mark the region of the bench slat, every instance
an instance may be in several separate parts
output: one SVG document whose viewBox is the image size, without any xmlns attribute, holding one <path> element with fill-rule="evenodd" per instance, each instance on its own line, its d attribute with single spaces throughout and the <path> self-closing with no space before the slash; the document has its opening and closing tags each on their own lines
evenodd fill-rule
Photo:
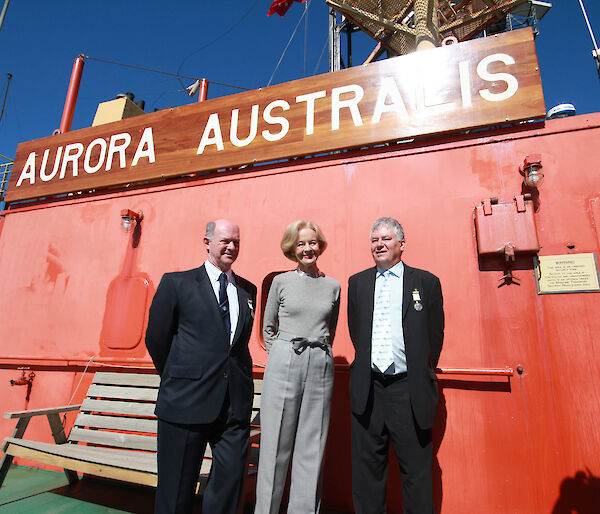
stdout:
<svg viewBox="0 0 600 514">
<path fill-rule="evenodd" d="M 71 431 L 68 438 L 69 442 L 82 442 L 107 446 L 115 448 L 142 450 L 156 452 L 157 450 L 157 440 L 156 435 L 127 434 L 120 432 L 90 430 L 74 427 Z M 204 456 L 205 459 L 212 459 L 212 451 L 209 445 L 207 445 Z M 251 437 L 257 437 L 256 430 L 251 430 Z"/>
<path fill-rule="evenodd" d="M 160 381 L 160 377 L 155 374 L 123 373 L 111 372 L 96 372 L 93 381 L 94 384 L 115 385 L 131 386 L 150 387 L 158 388 Z"/>
<path fill-rule="evenodd" d="M 66 443 L 60 445 L 35 441 L 12 438 L 5 438 L 5 443 L 8 443 L 7 453 L 9 453 L 11 446 L 17 446 L 39 451 L 47 454 L 71 458 L 87 462 L 91 462 L 152 473 L 157 473 L 156 460 L 156 454 L 149 452 L 139 452 L 128 450 L 113 449 Z"/>
<path fill-rule="evenodd" d="M 140 403 L 123 401 L 95 400 L 87 398 L 83 401 L 81 408 L 81 412 L 101 412 L 113 414 L 120 414 L 150 417 L 155 418 L 154 414 L 155 404 L 153 403 Z"/>
<path fill-rule="evenodd" d="M 8 446 L 8 454 L 17 457 L 25 458 L 33 461 L 43 463 L 61 468 L 126 482 L 154 487 L 157 487 L 157 476 L 156 474 L 91 462 L 83 461 L 77 458 L 72 458 L 49 454 L 39 450 L 36 450 L 12 444 Z"/>
<path fill-rule="evenodd" d="M 69 442 L 83 442 L 108 446 L 118 448 L 144 450 L 155 452 L 157 451 L 157 440 L 156 436 L 148 436 L 136 434 L 129 434 L 121 432 L 94 430 L 90 430 L 74 427 L 69 434 Z"/>
<path fill-rule="evenodd" d="M 261 429 L 259 428 L 251 428 L 250 433 L 249 441 L 250 443 L 254 442 L 258 442 L 260 439 L 261 433 Z"/>
<path fill-rule="evenodd" d="M 130 432 L 157 433 L 157 419 L 147 419 L 118 416 L 108 416 L 79 413 L 73 425 L 79 427 L 101 428 L 128 431 Z"/>
<path fill-rule="evenodd" d="M 33 409 L 24 411 L 6 412 L 4 414 L 4 418 L 8 419 L 21 418 L 30 418 L 36 416 L 54 414 L 79 410 L 80 405 L 70 405 L 68 406 L 64 406 L 52 408 Z"/>
<path fill-rule="evenodd" d="M 116 386 L 100 385 L 92 384 L 88 390 L 86 397 L 98 397 L 105 398 L 144 401 L 149 401 L 156 402 L 159 389 L 138 387 Z"/>
<path fill-rule="evenodd" d="M 59 445 L 6 437 L 4 442 L 7 447 L 6 454 L 15 455 L 15 447 L 20 447 L 38 451 L 45 454 L 59 456 L 93 463 L 102 464 L 149 473 L 157 473 L 156 453 L 107 448 L 74 444 L 63 444 Z M 201 475 L 210 473 L 212 455 L 209 447 L 207 447 L 201 469 Z"/>
</svg>

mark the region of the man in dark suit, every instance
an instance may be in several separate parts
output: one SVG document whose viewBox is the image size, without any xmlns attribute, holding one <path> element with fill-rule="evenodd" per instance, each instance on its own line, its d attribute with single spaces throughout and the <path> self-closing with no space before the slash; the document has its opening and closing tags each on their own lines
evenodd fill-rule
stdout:
<svg viewBox="0 0 600 514">
<path fill-rule="evenodd" d="M 203 497 L 203 512 L 210 514 L 235 513 L 239 502 L 245 469 L 253 395 L 252 362 L 248 348 L 257 291 L 255 285 L 232 273 L 231 266 L 238 256 L 240 239 L 239 227 L 226 219 L 208 223 L 204 240 L 208 254 L 206 262 L 199 268 L 182 272 L 168 273 L 163 276 L 151 305 L 145 343 L 161 379 L 161 383 L 155 412 L 158 418 L 158 484 L 155 505 L 156 513 L 187 513 L 192 511 L 194 492 L 207 442 L 211 447 L 213 456 L 212 471 Z"/>
<path fill-rule="evenodd" d="M 350 334 L 355 350 L 355 359 L 351 366 L 350 389 L 352 416 L 352 484 L 354 506 L 357 514 L 386 513 L 385 501 L 390 438 L 401 470 L 405 514 L 431 514 L 433 510 L 432 485 L 432 445 L 431 430 L 435 420 L 438 394 L 435 370 L 442 349 L 444 322 L 441 286 L 438 278 L 427 271 L 412 268 L 402 263 L 401 258 L 405 245 L 403 228 L 394 218 L 379 218 L 371 229 L 371 250 L 376 266 L 354 275 L 349 279 L 348 304 L 348 321 Z"/>
</svg>

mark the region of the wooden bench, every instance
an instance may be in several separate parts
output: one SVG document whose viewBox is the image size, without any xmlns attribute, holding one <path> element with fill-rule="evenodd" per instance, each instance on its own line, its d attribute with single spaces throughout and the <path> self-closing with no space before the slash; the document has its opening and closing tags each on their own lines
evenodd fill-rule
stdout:
<svg viewBox="0 0 600 514">
<path fill-rule="evenodd" d="M 15 456 L 63 468 L 70 483 L 78 481 L 77 472 L 128 482 L 156 487 L 157 481 L 157 420 L 154 413 L 160 379 L 157 375 L 129 373 L 96 372 L 82 404 L 55 408 L 4 413 L 5 418 L 19 420 L 12 436 L 5 438 L 2 449 L 5 454 L 0 465 L 0 487 Z M 46 415 L 55 443 L 47 443 L 22 439 L 31 417 Z M 262 380 L 255 380 L 255 391 L 251 429 L 249 458 L 260 437 L 259 414 Z M 211 452 L 208 446 L 202 464 L 197 493 L 203 491 L 211 466 Z M 68 436 L 65 435 L 59 414 L 76 410 L 80 411 Z M 249 460 L 248 475 L 256 475 L 256 463 Z"/>
</svg>

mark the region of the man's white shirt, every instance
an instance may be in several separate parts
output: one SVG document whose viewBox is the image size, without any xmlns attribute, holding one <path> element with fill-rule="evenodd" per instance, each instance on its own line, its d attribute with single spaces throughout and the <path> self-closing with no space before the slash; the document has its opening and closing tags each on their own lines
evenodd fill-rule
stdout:
<svg viewBox="0 0 600 514">
<path fill-rule="evenodd" d="M 399 373 L 407 371 L 404 337 L 403 332 L 402 317 L 404 266 L 401 261 L 387 271 L 387 278 L 390 282 L 390 298 L 389 303 L 385 308 L 389 310 L 389 315 L 391 323 L 390 327 L 391 331 L 388 343 L 392 348 L 394 365 L 392 369 L 379 371 L 390 373 Z M 386 279 L 384 276 L 385 270 L 377 268 L 374 297 L 375 301 L 373 320 L 374 320 L 373 332 L 372 337 L 378 329 L 375 325 L 375 321 L 378 317 L 378 309 L 382 308 L 377 304 L 377 300 L 380 296 L 383 283 Z"/>
<path fill-rule="evenodd" d="M 230 270 L 225 273 L 228 280 L 226 289 L 229 303 L 229 310 L 231 331 L 229 340 L 232 345 L 234 335 L 237 327 L 239 314 L 239 306 L 237 290 L 234 273 Z M 220 286 L 219 277 L 223 272 L 209 261 L 207 260 L 204 265 L 214 292 L 217 302 L 219 302 L 219 294 Z"/>
</svg>

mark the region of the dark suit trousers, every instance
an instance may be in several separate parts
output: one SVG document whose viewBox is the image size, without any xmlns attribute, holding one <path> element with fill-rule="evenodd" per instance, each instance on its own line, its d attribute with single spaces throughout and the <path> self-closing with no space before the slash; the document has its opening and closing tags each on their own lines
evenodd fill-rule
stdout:
<svg viewBox="0 0 600 514">
<path fill-rule="evenodd" d="M 159 419 L 158 424 L 158 484 L 155 503 L 155 514 L 192 513 L 195 488 L 207 443 L 212 448 L 213 459 L 211 472 L 203 498 L 202 511 L 208 514 L 235 514 L 238 506 L 245 472 L 249 435 L 249 425 L 247 421 L 240 422 L 232 419 L 229 401 L 226 401 L 221 413 L 215 422 L 208 424 L 178 424 Z"/>
<path fill-rule="evenodd" d="M 352 484 L 354 506 L 356 514 L 386 514 L 386 492 L 389 444 L 391 440 L 401 470 L 404 508 L 405 514 L 433 514 L 432 481 L 432 449 L 431 430 L 421 430 L 414 420 L 411 408 L 407 377 L 396 380 L 388 381 L 372 380 L 371 392 L 365 413 L 361 415 L 352 414 Z"/>
</svg>

